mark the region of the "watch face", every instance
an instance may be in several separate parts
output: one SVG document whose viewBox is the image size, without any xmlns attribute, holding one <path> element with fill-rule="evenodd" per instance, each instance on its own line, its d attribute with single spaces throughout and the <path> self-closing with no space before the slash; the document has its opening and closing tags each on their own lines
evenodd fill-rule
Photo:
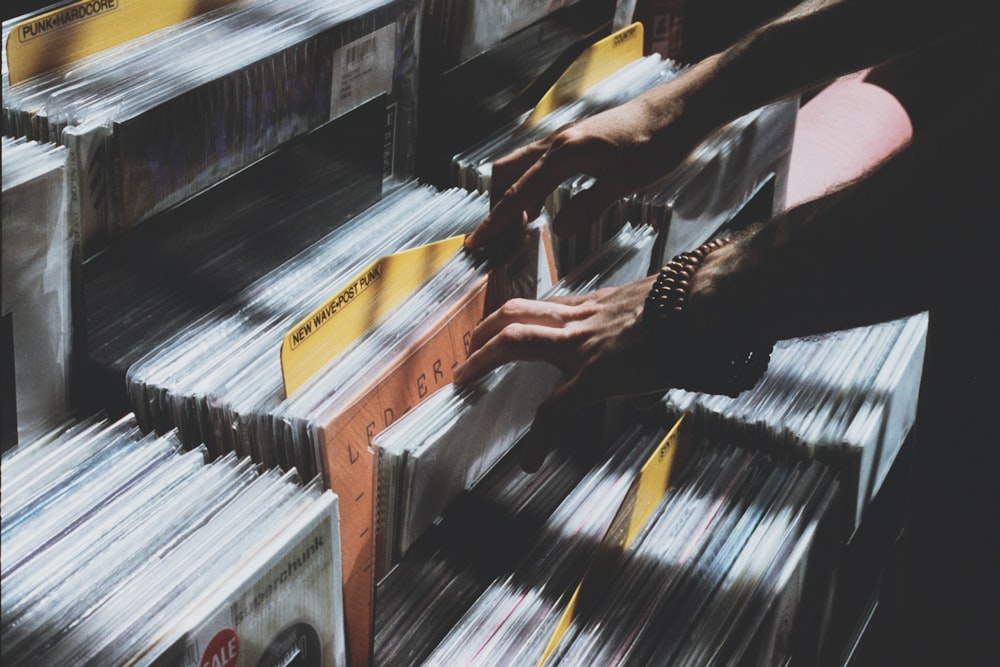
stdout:
<svg viewBox="0 0 1000 667">
<path fill-rule="evenodd" d="M 314 626 L 304 622 L 300 622 L 287 627 L 277 634 L 265 650 L 256 667 L 320 667 L 322 656 L 321 640 Z"/>
</svg>

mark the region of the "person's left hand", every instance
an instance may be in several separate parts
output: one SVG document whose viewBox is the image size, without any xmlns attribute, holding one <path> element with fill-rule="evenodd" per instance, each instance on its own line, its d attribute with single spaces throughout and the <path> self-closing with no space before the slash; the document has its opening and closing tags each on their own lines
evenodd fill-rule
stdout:
<svg viewBox="0 0 1000 667">
<path fill-rule="evenodd" d="M 606 288 L 585 295 L 558 297 L 542 300 L 513 299 L 483 320 L 473 333 L 468 361 L 454 370 L 455 383 L 467 383 L 508 362 L 518 360 L 551 362 L 561 370 L 565 381 L 539 408 L 530 433 L 523 442 L 522 468 L 531 472 L 541 465 L 549 442 L 566 419 L 583 407 L 613 396 L 646 394 L 666 389 L 668 385 L 654 372 L 651 364 L 653 343 L 642 325 L 643 306 L 656 276 L 650 276 L 617 288 Z"/>
</svg>

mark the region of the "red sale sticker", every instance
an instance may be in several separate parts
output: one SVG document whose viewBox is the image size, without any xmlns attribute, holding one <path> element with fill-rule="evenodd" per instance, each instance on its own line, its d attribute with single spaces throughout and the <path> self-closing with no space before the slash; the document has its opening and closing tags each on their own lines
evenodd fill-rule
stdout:
<svg viewBox="0 0 1000 667">
<path fill-rule="evenodd" d="M 200 662 L 200 667 L 236 667 L 239 653 L 239 641 L 236 632 L 230 628 L 226 628 L 217 633 L 208 644 Z"/>
</svg>

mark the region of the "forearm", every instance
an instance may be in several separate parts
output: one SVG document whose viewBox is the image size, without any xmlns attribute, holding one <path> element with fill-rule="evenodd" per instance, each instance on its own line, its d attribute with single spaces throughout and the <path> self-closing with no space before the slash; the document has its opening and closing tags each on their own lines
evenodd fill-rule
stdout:
<svg viewBox="0 0 1000 667">
<path fill-rule="evenodd" d="M 959 299 L 990 262 L 987 255 L 993 251 L 983 238 L 982 202 L 992 200 L 996 173 L 973 156 L 987 147 L 975 144 L 966 128 L 985 121 L 988 107 L 981 107 L 981 115 L 973 112 L 952 120 L 947 129 L 901 151 L 868 177 L 837 192 L 778 215 L 736 243 L 710 255 L 695 276 L 688 306 L 689 313 L 705 328 L 773 340 L 818 333 L 876 322 L 935 307 L 946 300 Z M 982 135 L 995 141 L 995 131 Z M 964 108 L 977 109 L 972 102 Z"/>
<path fill-rule="evenodd" d="M 737 117 L 772 101 L 813 88 L 844 74 L 881 63 L 913 50 L 931 45 L 946 37 L 962 32 L 986 21 L 981 4 L 960 0 L 945 12 L 929 12 L 902 0 L 816 0 L 802 3 L 790 11 L 752 31 L 731 47 L 696 64 L 676 81 L 649 92 L 640 103 L 653 107 L 683 104 L 682 121 L 688 131 L 700 136 Z"/>
<path fill-rule="evenodd" d="M 897 228 L 892 223 L 866 230 L 864 223 L 872 221 L 847 191 L 840 196 L 810 202 L 765 224 L 740 241 L 711 255 L 696 275 L 689 296 L 688 313 L 706 331 L 727 331 L 734 337 L 761 340 L 777 340 L 832 331 L 886 320 L 922 310 L 930 299 L 917 268 L 926 264 L 924 245 Z M 903 280 L 902 276 L 917 276 L 912 281 Z"/>
</svg>

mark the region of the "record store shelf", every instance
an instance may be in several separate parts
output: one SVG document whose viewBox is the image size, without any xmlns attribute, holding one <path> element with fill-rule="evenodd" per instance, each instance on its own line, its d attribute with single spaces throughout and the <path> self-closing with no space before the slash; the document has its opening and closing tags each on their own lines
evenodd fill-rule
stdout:
<svg viewBox="0 0 1000 667">
<path fill-rule="evenodd" d="M 713 133 L 673 178 L 616 204 L 591 232 L 566 241 L 550 236 L 549 214 L 590 181 L 579 177 L 559 186 L 516 260 L 504 268 L 460 249 L 461 239 L 488 214 L 492 160 L 557 126 L 616 104 L 680 73 L 681 66 L 652 53 L 635 60 L 526 131 L 525 114 L 573 57 L 612 31 L 615 0 L 364 0 L 236 0 L 132 42 L 15 85 L 4 53 L 4 138 L 4 437 L 2 512 L 3 664 L 338 666 L 395 665 L 707 665 L 827 667 L 880 665 L 894 640 L 905 533 L 908 453 L 919 434 L 913 423 L 926 323 L 920 316 L 817 341 L 782 341 L 760 393 L 734 402 L 674 390 L 645 410 L 616 399 L 565 426 L 538 472 L 520 471 L 518 443 L 559 380 L 553 367 L 536 361 L 511 364 L 466 388 L 450 382 L 476 324 L 503 298 L 574 294 L 639 279 L 676 252 L 768 216 L 783 207 L 799 100 L 792 97 L 758 109 Z M 389 256 L 432 256 L 440 242 L 450 250 L 372 301 L 355 334 L 333 341 L 297 385 L 287 380 L 282 341 L 324 307 L 329 317 L 379 278 Z M 848 365 L 844 348 L 866 350 L 865 364 Z M 32 11 L 75 12 L 69 0 Z M 650 470 L 663 475 L 651 496 Z"/>
</svg>

